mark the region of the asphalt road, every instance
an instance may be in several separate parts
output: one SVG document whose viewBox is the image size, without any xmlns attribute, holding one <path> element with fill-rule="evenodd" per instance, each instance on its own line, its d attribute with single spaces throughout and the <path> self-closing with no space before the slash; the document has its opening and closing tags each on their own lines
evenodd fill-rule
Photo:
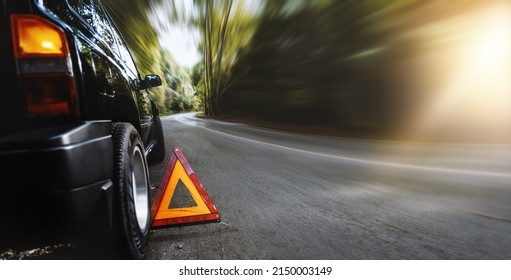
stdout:
<svg viewBox="0 0 511 280">
<path fill-rule="evenodd" d="M 218 260 L 300 260 L 474 259 L 511 260 L 511 145 L 430 144 L 375 141 L 298 134 L 254 127 L 244 124 L 196 118 L 193 112 L 162 118 L 168 152 L 164 162 L 150 167 L 153 197 L 159 186 L 173 147 L 179 146 L 222 217 L 222 222 L 153 230 L 146 259 Z M 72 242 L 17 253 L 1 252 L 0 258 L 51 259 L 89 259 L 92 248 L 80 243 Z"/>
<path fill-rule="evenodd" d="M 146 259 L 238 259 L 247 260 L 268 259 L 330 259 L 334 260 L 357 259 L 511 259 L 511 146 L 500 145 L 427 144 L 360 140 L 287 133 L 252 127 L 247 125 L 194 118 L 194 114 L 180 114 L 163 119 L 168 154 L 165 163 L 150 167 L 151 179 L 154 186 L 158 186 L 173 146 L 179 146 L 222 216 L 222 222 L 154 230 Z"/>
</svg>

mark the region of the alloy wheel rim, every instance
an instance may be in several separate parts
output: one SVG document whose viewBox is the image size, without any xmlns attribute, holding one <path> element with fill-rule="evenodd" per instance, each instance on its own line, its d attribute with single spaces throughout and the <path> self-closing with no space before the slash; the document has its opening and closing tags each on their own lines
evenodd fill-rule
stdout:
<svg viewBox="0 0 511 280">
<path fill-rule="evenodd" d="M 148 208 L 149 208 L 147 173 L 145 166 L 142 152 L 139 146 L 136 146 L 133 155 L 133 165 L 131 173 L 132 179 L 132 192 L 136 217 L 139 228 L 142 232 L 146 231 L 149 212 Z"/>
</svg>

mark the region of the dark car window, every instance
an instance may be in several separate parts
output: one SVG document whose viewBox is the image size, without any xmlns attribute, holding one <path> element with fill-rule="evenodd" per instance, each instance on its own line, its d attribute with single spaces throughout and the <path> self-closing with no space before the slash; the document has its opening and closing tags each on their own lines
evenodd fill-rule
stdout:
<svg viewBox="0 0 511 280">
<path fill-rule="evenodd" d="M 118 32 L 116 32 L 115 27 L 112 31 L 113 39 L 113 43 L 112 47 L 114 48 L 120 59 L 122 64 L 126 66 L 131 73 L 136 76 L 138 72 L 128 49 L 124 43 L 124 42 Z"/>
<path fill-rule="evenodd" d="M 138 78 L 138 72 L 129 51 L 124 42 L 121 35 L 120 35 L 99 1 L 95 0 L 68 0 L 71 5 L 101 37 L 100 39 L 104 41 L 107 45 L 112 48 L 112 52 L 117 56 L 117 59 L 123 67 L 125 71 L 129 71 L 133 79 Z"/>
<path fill-rule="evenodd" d="M 111 46 L 115 43 L 108 19 L 104 13 L 98 1 L 92 0 L 69 0 L 73 8 L 79 13 L 82 18 L 86 20 L 89 25 L 95 30 L 100 37 L 106 44 Z"/>
</svg>

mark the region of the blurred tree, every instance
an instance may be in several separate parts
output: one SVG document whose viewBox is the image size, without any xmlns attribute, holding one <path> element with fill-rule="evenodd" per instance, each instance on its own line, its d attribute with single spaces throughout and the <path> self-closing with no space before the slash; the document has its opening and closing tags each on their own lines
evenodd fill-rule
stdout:
<svg viewBox="0 0 511 280">
<path fill-rule="evenodd" d="M 249 44 L 251 36 L 255 31 L 257 24 L 257 16 L 247 9 L 244 1 L 228 1 L 196 0 L 195 3 L 199 12 L 199 15 L 195 22 L 200 27 L 202 39 L 199 46 L 203 57 L 202 70 L 203 68 L 202 81 L 197 84 L 198 88 L 204 89 L 204 99 L 205 113 L 208 115 L 217 115 L 221 110 L 222 103 L 220 102 L 222 96 L 230 85 L 232 73 L 232 68 L 236 62 L 240 49 Z"/>
</svg>

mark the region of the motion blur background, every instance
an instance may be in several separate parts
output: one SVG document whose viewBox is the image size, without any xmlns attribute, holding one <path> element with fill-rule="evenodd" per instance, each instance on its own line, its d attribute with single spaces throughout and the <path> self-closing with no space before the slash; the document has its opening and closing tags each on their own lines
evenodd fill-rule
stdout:
<svg viewBox="0 0 511 280">
<path fill-rule="evenodd" d="M 344 1 L 326 0 L 284 0 L 280 1 L 260 0 L 140 0 L 134 1 L 112 0 L 105 3 L 133 52 L 143 74 L 156 73 L 164 77 L 164 86 L 152 92 L 163 114 L 185 111 L 203 111 L 206 115 L 269 121 L 292 125 L 300 125 L 334 131 L 340 136 L 395 140 L 486 143 L 511 143 L 511 0 L 399 0 L 395 1 L 377 0 Z"/>
</svg>

